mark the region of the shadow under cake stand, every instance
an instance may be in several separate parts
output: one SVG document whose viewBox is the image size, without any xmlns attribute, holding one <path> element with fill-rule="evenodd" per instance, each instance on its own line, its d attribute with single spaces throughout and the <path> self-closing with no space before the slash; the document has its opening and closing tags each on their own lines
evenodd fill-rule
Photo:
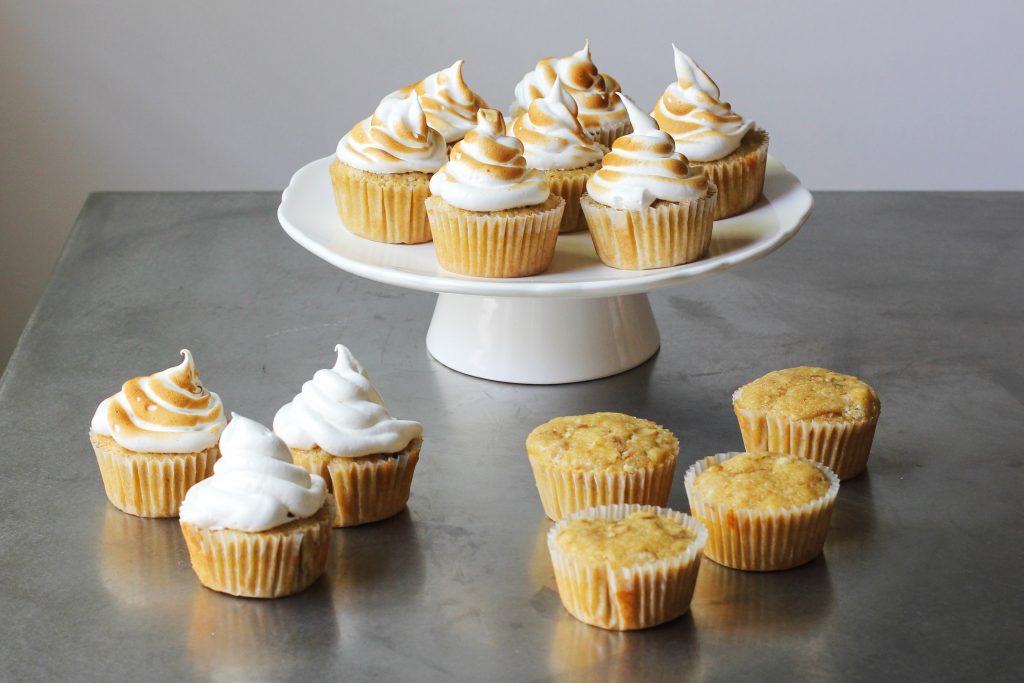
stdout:
<svg viewBox="0 0 1024 683">
<path fill-rule="evenodd" d="M 473 278 L 449 273 L 438 266 L 433 244 L 397 245 L 378 243 L 358 237 L 344 228 L 337 213 L 328 169 L 333 156 L 311 162 L 296 172 L 282 197 L 277 216 L 286 233 L 307 250 L 346 272 L 386 284 L 439 294 L 426 339 L 427 349 L 436 360 L 457 371 L 485 379 L 524 384 L 556 384 L 595 379 L 627 371 L 652 357 L 661 344 L 647 292 L 718 273 L 770 254 L 796 234 L 811 212 L 813 201 L 811 195 L 781 163 L 769 156 L 763 196 L 750 212 L 715 223 L 709 257 L 691 264 L 646 271 L 617 270 L 601 264 L 587 232 L 559 236 L 552 266 L 540 275 L 514 279 Z"/>
</svg>

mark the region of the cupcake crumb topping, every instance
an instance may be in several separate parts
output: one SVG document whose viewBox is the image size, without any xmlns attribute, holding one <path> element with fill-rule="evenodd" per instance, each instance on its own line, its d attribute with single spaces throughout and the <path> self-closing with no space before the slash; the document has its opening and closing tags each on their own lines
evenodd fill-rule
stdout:
<svg viewBox="0 0 1024 683">
<path fill-rule="evenodd" d="M 803 366 L 771 372 L 740 388 L 733 397 L 736 409 L 762 411 L 793 420 L 858 421 L 875 418 L 881 409 L 877 393 L 866 383 L 855 377 L 816 367 Z"/>
<path fill-rule="evenodd" d="M 570 520 L 557 535 L 556 541 L 561 549 L 581 561 L 592 563 L 608 563 L 617 565 L 647 563 L 679 556 L 695 541 L 697 535 L 677 519 L 650 511 L 639 511 L 618 520 L 581 518 Z"/>
<path fill-rule="evenodd" d="M 819 468 L 804 460 L 790 455 L 771 453 L 748 453 L 737 455 L 707 469 L 695 477 L 693 487 L 710 503 L 731 508 L 762 510 L 774 510 L 801 506 L 822 498 L 830 490 L 831 482 Z"/>
</svg>

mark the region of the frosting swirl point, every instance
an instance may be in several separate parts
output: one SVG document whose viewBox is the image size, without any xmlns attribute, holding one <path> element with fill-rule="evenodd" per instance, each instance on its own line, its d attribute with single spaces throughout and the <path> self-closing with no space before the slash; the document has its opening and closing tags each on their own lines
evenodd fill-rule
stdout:
<svg viewBox="0 0 1024 683">
<path fill-rule="evenodd" d="M 487 107 L 486 101 L 467 86 L 462 74 L 464 60 L 459 59 L 448 68 L 430 75 L 418 82 L 402 88 L 387 96 L 389 98 L 404 98 L 414 92 L 418 94 L 429 126 L 441 133 L 447 143 L 453 143 L 463 138 L 467 132 L 475 126 L 477 110 Z"/>
<path fill-rule="evenodd" d="M 441 133 L 429 127 L 419 96 L 414 92 L 403 98 L 388 96 L 381 101 L 371 117 L 359 122 L 339 142 L 336 153 L 338 159 L 349 166 L 372 173 L 383 174 L 418 172 L 430 173 L 436 171 L 447 159 L 447 148 Z"/>
<path fill-rule="evenodd" d="M 546 95 L 531 102 L 527 112 L 514 120 L 510 127 L 511 133 L 523 143 L 525 159 L 530 167 L 546 170 L 564 170 L 580 168 L 599 161 L 606 151 L 586 131 L 577 117 L 578 105 L 561 83 L 560 77 L 556 76 L 554 83 Z"/>
</svg>

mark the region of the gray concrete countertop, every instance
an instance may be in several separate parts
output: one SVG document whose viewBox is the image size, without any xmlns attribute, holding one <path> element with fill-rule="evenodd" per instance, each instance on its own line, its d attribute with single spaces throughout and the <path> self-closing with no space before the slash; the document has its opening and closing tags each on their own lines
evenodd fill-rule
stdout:
<svg viewBox="0 0 1024 683">
<path fill-rule="evenodd" d="M 275 222 L 275 193 L 93 194 L 0 384 L 0 423 L 4 468 L 0 486 L 0 677 L 6 680 L 504 680 L 991 680 L 1018 676 L 1024 665 L 1022 504 L 1024 447 L 1024 194 L 818 193 L 815 213 L 798 238 L 771 257 L 742 269 L 651 295 L 664 343 L 655 359 L 623 375 L 584 384 L 536 387 L 497 384 L 456 374 L 428 358 L 423 341 L 434 297 L 380 285 L 339 272 L 291 243 Z M 608 633 L 576 622 L 561 609 L 543 539 L 547 528 L 522 444 L 531 427 L 557 415 L 612 409 L 654 419 L 680 436 L 681 455 L 670 505 L 686 510 L 681 471 L 698 457 L 742 446 L 729 401 L 731 390 L 769 370 L 800 364 L 822 365 L 861 376 L 877 388 L 884 406 L 867 475 L 843 484 L 824 555 L 806 567 L 774 574 L 741 573 L 704 561 L 690 615 L 645 633 Z M 176 520 L 140 520 L 115 511 L 105 499 L 86 431 L 95 406 L 129 377 L 170 367 L 183 346 L 193 350 L 206 385 L 221 394 L 227 409 L 266 422 L 315 370 L 329 363 L 336 342 L 345 342 L 364 363 L 393 413 L 425 423 L 425 443 L 408 510 L 390 521 L 336 532 L 327 576 L 300 596 L 268 602 L 225 597 L 198 586 Z"/>
</svg>

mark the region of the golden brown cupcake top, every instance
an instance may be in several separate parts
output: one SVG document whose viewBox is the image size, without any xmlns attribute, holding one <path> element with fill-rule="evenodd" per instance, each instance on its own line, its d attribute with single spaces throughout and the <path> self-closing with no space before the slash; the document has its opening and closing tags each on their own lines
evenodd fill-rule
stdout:
<svg viewBox="0 0 1024 683">
<path fill-rule="evenodd" d="M 710 503 L 734 509 L 772 510 L 802 506 L 821 498 L 830 490 L 831 482 L 820 469 L 811 463 L 791 455 L 772 453 L 747 453 L 737 455 L 707 469 L 696 476 L 692 486 Z"/>
<path fill-rule="evenodd" d="M 525 445 L 531 457 L 565 469 L 616 472 L 630 472 L 651 468 L 669 461 L 678 455 L 679 442 L 671 432 L 651 421 L 614 412 L 604 412 L 584 415 L 559 417 L 540 425 L 531 432 Z"/>
<path fill-rule="evenodd" d="M 650 511 L 638 511 L 618 520 L 577 518 L 571 520 L 557 533 L 556 541 L 560 549 L 578 560 L 588 563 L 622 566 L 650 562 L 677 557 L 685 552 L 696 539 L 696 534 L 677 519 Z"/>
<path fill-rule="evenodd" d="M 843 421 L 860 421 L 876 417 L 880 410 L 879 398 L 872 387 L 855 377 L 816 367 L 801 366 L 772 372 L 742 387 L 735 392 L 733 399 L 736 409 L 760 411 L 793 420 Z"/>
</svg>

